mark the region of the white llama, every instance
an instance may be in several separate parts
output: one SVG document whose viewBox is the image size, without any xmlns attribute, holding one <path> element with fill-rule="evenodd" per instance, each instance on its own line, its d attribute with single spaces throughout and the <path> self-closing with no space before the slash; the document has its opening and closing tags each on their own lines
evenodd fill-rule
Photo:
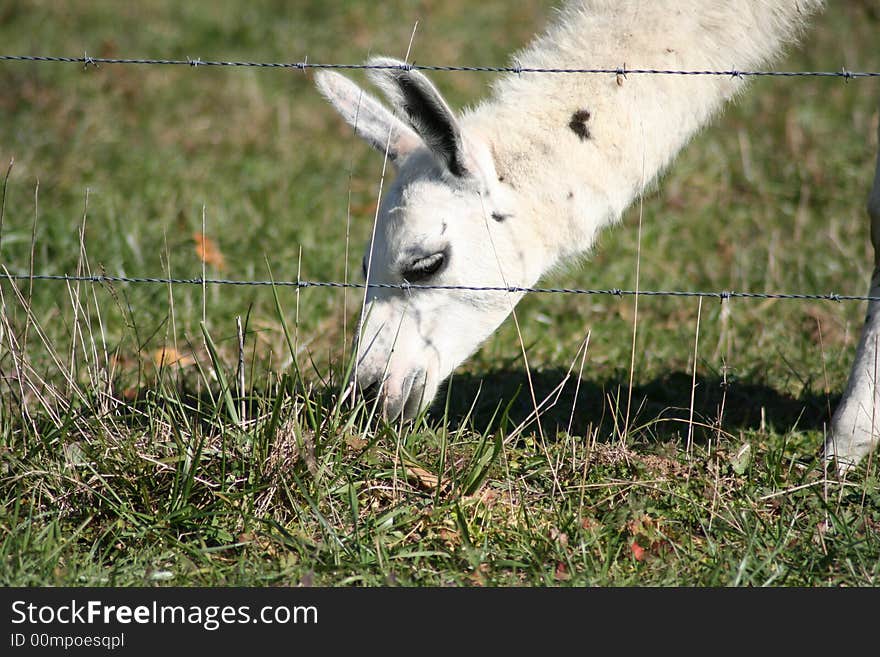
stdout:
<svg viewBox="0 0 880 657">
<path fill-rule="evenodd" d="M 390 101 L 393 113 L 339 73 L 321 72 L 315 77 L 320 91 L 367 142 L 386 155 L 398 172 L 395 181 L 382 199 L 363 269 L 368 283 L 411 283 L 451 286 L 531 286 L 551 267 L 590 248 L 601 228 L 614 222 L 718 108 L 746 85 L 743 79 L 723 76 L 532 74 L 509 74 L 495 82 L 489 99 L 457 117 L 425 75 L 405 68 L 372 69 L 369 76 Z M 746 70 L 764 65 L 797 37 L 804 21 L 823 6 L 820 0 L 584 0 L 568 2 L 550 29 L 514 58 L 522 68 L 629 68 Z M 386 417 L 412 416 L 431 402 L 443 380 L 503 322 L 522 295 L 479 291 L 369 288 L 356 351 L 356 380 L 361 388 L 378 390 Z M 872 302 L 844 398 L 835 414 L 825 453 L 844 470 L 866 454 L 878 442 L 873 410 L 879 400 L 873 380 L 876 344 L 880 336 L 880 306 Z M 880 167 L 869 202 L 874 248 L 880 257 Z M 370 65 L 400 67 L 403 62 L 377 57 Z M 880 274 L 875 273 L 870 294 L 880 295 Z"/>
</svg>

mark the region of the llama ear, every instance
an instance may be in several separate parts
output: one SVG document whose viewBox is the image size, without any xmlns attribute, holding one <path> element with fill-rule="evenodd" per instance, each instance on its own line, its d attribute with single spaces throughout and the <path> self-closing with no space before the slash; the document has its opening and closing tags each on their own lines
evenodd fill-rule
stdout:
<svg viewBox="0 0 880 657">
<path fill-rule="evenodd" d="M 315 75 L 316 85 L 321 93 L 333 106 L 347 123 L 351 125 L 359 136 L 364 139 L 375 149 L 384 154 L 387 148 L 388 158 L 396 164 L 414 150 L 422 145 L 422 141 L 414 131 L 379 102 L 346 77 L 334 72 L 322 71 Z"/>
<path fill-rule="evenodd" d="M 461 131 L 454 114 L 436 88 L 424 74 L 407 67 L 406 63 L 392 58 L 376 57 L 368 61 L 370 78 L 385 94 L 395 109 L 404 116 L 435 156 L 454 176 L 461 177 L 468 175 Z"/>
</svg>

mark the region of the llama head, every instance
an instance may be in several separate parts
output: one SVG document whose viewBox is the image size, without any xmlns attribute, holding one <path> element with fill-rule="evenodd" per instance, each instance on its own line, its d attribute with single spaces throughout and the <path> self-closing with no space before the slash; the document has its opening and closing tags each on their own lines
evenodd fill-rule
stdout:
<svg viewBox="0 0 880 657">
<path fill-rule="evenodd" d="M 319 90 L 362 138 L 387 157 L 397 171 L 396 179 L 381 199 L 373 238 L 368 242 L 363 260 L 363 274 L 368 284 L 492 287 L 520 286 L 533 283 L 526 264 L 528 246 L 513 230 L 519 208 L 515 190 L 498 178 L 491 145 L 482 137 L 463 128 L 436 88 L 424 75 L 393 59 L 377 58 L 369 61 L 371 80 L 385 93 L 394 111 L 390 111 L 347 78 L 332 72 L 321 72 L 315 77 Z M 520 296 L 514 293 L 440 289 L 368 287 L 356 345 L 355 376 L 359 389 L 378 392 L 385 418 L 413 417 L 430 403 L 444 379 L 500 325 Z"/>
</svg>

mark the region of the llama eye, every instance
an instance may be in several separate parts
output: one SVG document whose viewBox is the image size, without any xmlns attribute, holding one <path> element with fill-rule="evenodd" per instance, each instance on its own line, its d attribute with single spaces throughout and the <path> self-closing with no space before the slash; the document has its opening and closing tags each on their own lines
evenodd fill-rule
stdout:
<svg viewBox="0 0 880 657">
<path fill-rule="evenodd" d="M 443 266 L 446 261 L 446 252 L 438 252 L 429 256 L 417 259 L 408 266 L 402 273 L 404 279 L 411 283 L 424 280 L 436 274 Z"/>
</svg>

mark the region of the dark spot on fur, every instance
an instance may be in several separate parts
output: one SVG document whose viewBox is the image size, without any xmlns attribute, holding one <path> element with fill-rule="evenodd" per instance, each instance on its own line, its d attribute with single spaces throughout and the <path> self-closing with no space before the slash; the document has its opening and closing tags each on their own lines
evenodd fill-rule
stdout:
<svg viewBox="0 0 880 657">
<path fill-rule="evenodd" d="M 442 222 L 441 229 L 441 233 L 439 234 L 443 235 L 446 232 L 447 228 L 447 224 L 446 222 Z"/>
<path fill-rule="evenodd" d="M 572 114 L 568 127 L 583 141 L 591 138 L 591 134 L 587 123 L 591 117 L 589 110 L 581 109 Z"/>
<path fill-rule="evenodd" d="M 573 191 L 569 191 L 567 195 L 568 200 L 569 199 L 571 199 L 574 197 L 574 193 Z"/>
<path fill-rule="evenodd" d="M 504 182 L 505 178 L 503 175 L 499 175 L 498 177 L 498 181 L 500 182 Z"/>
<path fill-rule="evenodd" d="M 499 212 L 495 211 L 497 212 L 492 212 L 491 216 L 494 221 L 498 222 L 502 222 L 509 218 L 512 215 L 508 214 Z"/>
</svg>

